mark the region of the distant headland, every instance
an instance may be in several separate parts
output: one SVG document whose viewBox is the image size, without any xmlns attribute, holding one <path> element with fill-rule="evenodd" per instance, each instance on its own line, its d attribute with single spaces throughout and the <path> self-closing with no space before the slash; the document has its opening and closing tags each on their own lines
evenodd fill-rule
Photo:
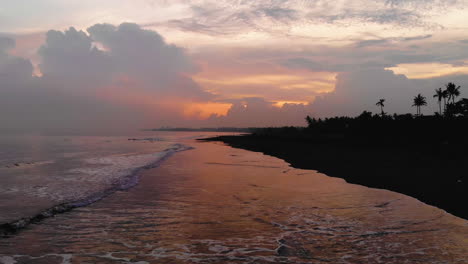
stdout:
<svg viewBox="0 0 468 264">
<path fill-rule="evenodd" d="M 186 131 L 187 132 L 238 132 L 242 133 L 243 132 L 248 133 L 246 132 L 251 132 L 255 129 L 251 128 L 243 128 L 229 127 L 209 128 L 194 128 L 174 127 L 176 128 L 170 127 L 160 127 L 162 128 L 147 129 L 143 129 L 143 131 L 167 131 L 182 132 Z"/>
</svg>

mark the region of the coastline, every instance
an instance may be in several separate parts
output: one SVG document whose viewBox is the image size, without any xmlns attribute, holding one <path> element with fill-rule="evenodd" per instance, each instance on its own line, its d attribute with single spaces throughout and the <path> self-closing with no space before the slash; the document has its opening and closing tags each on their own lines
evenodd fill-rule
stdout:
<svg viewBox="0 0 468 264">
<path fill-rule="evenodd" d="M 36 213 L 26 214 L 23 217 L 4 222 L 0 222 L 0 239 L 17 233 L 31 224 L 38 223 L 48 218 L 53 217 L 59 214 L 65 213 L 77 208 L 88 206 L 103 199 L 116 192 L 130 189 L 138 184 L 143 171 L 157 167 L 169 158 L 176 153 L 192 149 L 192 147 L 177 143 L 163 151 L 165 154 L 156 160 L 144 166 L 137 168 L 132 172 L 122 178 L 115 181 L 107 188 L 78 199 L 76 200 L 65 201 L 54 204 L 45 203 L 42 207 L 37 208 Z"/>
<path fill-rule="evenodd" d="M 241 136 L 223 136 L 201 139 L 203 141 L 220 141 L 232 147 L 261 152 L 284 160 L 289 163 L 295 168 L 316 170 L 329 176 L 341 178 L 348 182 L 374 188 L 385 189 L 408 195 L 430 205 L 435 206 L 461 218 L 468 219 L 468 211 L 465 206 L 468 204 L 467 183 L 465 174 L 468 169 L 468 160 L 449 159 L 441 162 L 439 155 L 422 151 L 409 151 L 405 148 L 392 148 L 352 147 L 336 144 L 322 144 L 310 141 L 248 135 Z"/>
<path fill-rule="evenodd" d="M 283 160 L 256 152 L 230 147 L 220 143 L 191 142 L 192 150 L 179 152 L 155 168 L 142 171 L 139 184 L 125 191 L 118 191 L 96 203 L 45 219 L 38 225 L 31 225 L 16 235 L 0 239 L 0 259 L 21 263 L 250 263 L 372 263 L 382 262 L 398 264 L 406 262 L 429 263 L 464 263 L 466 259 L 466 221 L 403 194 L 346 183 L 343 179 L 329 177 L 315 171 L 292 168 Z"/>
</svg>

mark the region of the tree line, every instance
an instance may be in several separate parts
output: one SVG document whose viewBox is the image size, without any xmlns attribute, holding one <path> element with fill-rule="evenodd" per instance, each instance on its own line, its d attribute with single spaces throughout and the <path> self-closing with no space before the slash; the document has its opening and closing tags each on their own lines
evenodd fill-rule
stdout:
<svg viewBox="0 0 468 264">
<path fill-rule="evenodd" d="M 435 93 L 432 97 L 437 99 L 438 104 L 439 108 L 439 112 L 434 113 L 440 116 L 468 116 L 468 98 L 463 98 L 460 100 L 456 100 L 460 95 L 460 87 L 450 81 L 449 83 L 445 85 L 445 89 L 441 88 L 435 89 Z M 419 93 L 418 95 L 413 98 L 413 107 L 416 107 L 416 116 L 422 116 L 421 107 L 426 106 L 427 102 L 426 97 Z M 380 107 L 382 117 L 386 115 L 384 111 L 384 107 L 385 99 L 382 98 L 375 104 Z"/>
<path fill-rule="evenodd" d="M 461 87 L 449 81 L 444 88 L 435 89 L 434 97 L 440 108 L 432 115 L 423 116 L 421 109 L 428 104 L 426 97 L 418 93 L 413 99 L 413 105 L 416 109 L 416 114 L 388 114 L 384 112 L 385 98 L 380 99 L 376 104 L 380 109 L 380 114 L 374 114 L 369 111 L 364 111 L 356 117 L 340 116 L 325 118 L 317 118 L 306 116 L 307 128 L 300 128 L 290 127 L 265 129 L 255 131 L 256 134 L 280 137 L 301 138 L 322 142 L 335 143 L 341 141 L 361 145 L 371 145 L 388 144 L 389 146 L 418 144 L 424 147 L 428 141 L 435 141 L 441 149 L 450 148 L 450 153 L 458 153 L 462 148 L 456 147 L 459 145 L 468 146 L 468 98 L 459 99 Z"/>
</svg>

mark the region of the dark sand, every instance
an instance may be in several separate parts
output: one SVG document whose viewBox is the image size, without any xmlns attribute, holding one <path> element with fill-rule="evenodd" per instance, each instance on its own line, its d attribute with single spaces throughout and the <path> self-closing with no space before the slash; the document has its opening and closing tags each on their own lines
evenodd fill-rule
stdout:
<svg viewBox="0 0 468 264">
<path fill-rule="evenodd" d="M 142 175 L 140 184 L 129 190 L 117 192 L 89 206 L 75 209 L 29 226 L 17 234 L 0 239 L 0 263 L 56 264 L 97 263 L 172 263 L 399 263 L 466 263 L 468 258 L 467 221 L 401 194 L 350 184 L 339 178 L 332 178 L 317 172 L 291 168 L 285 161 L 269 156 L 210 142 L 204 143 L 186 142 L 196 149 L 175 154 L 159 167 L 145 171 Z"/>
<path fill-rule="evenodd" d="M 468 219 L 468 157 L 451 157 L 425 151 L 413 151 L 407 148 L 351 147 L 338 144 L 322 144 L 316 142 L 301 140 L 271 138 L 247 135 L 245 136 L 222 136 L 204 140 L 215 141 L 221 141 L 231 146 L 260 152 L 280 158 L 286 161 L 296 168 L 317 170 L 329 176 L 342 178 L 351 183 L 359 184 L 370 187 L 391 190 L 414 197 L 428 204 L 433 205 L 462 218 Z"/>
</svg>

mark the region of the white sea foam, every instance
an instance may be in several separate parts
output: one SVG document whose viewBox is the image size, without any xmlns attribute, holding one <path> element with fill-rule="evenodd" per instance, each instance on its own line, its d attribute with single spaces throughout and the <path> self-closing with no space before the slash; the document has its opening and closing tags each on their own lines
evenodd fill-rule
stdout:
<svg viewBox="0 0 468 264">
<path fill-rule="evenodd" d="M 142 169 L 156 166 L 174 153 L 190 149 L 191 147 L 179 144 L 175 144 L 161 152 L 146 154 L 133 154 L 115 155 L 103 157 L 98 157 L 85 159 L 85 161 L 89 166 L 82 167 L 69 170 L 68 172 L 74 174 L 76 173 L 80 175 L 73 181 L 78 181 L 82 184 L 84 183 L 89 184 L 90 182 L 94 186 L 100 186 L 103 195 L 107 195 L 109 191 L 111 192 L 118 189 L 126 189 L 131 187 L 138 183 L 139 178 L 137 172 Z M 90 198 L 93 200 L 98 198 L 94 195 Z M 74 197 L 77 198 L 85 198 L 83 197 Z"/>
<path fill-rule="evenodd" d="M 17 263 L 13 257 L 7 256 L 1 256 L 0 259 L 0 263 L 5 264 L 12 264 Z"/>
<path fill-rule="evenodd" d="M 187 150 L 191 148 L 187 146 L 179 144 L 174 144 L 162 151 L 142 154 L 137 152 L 122 154 L 86 158 L 82 160 L 74 160 L 78 167 L 68 169 L 57 175 L 52 174 L 46 177 L 41 175 L 36 176 L 30 175 L 24 176 L 20 175 L 16 177 L 24 179 L 27 184 L 15 186 L 8 186 L 0 187 L 0 193 L 7 195 L 16 195 L 19 197 L 30 197 L 32 204 L 35 197 L 43 199 L 47 199 L 58 205 L 51 208 L 45 208 L 37 215 L 23 215 L 21 220 L 11 222 L 12 219 L 4 218 L 10 224 L 13 229 L 18 229 L 24 227 L 31 221 L 38 217 L 43 218 L 77 207 L 88 205 L 105 197 L 118 190 L 127 189 L 137 184 L 139 180 L 139 176 L 138 172 L 143 169 L 157 166 L 168 157 L 177 152 Z M 0 259 L 4 262 L 8 260 Z"/>
<path fill-rule="evenodd" d="M 86 167 L 76 168 L 68 170 L 69 173 L 77 173 L 81 175 L 80 180 L 84 180 L 88 181 L 97 182 L 113 183 L 114 181 L 133 173 L 136 169 L 144 167 L 154 163 L 165 157 L 169 153 L 165 150 L 164 152 L 148 154 L 129 154 L 116 156 L 100 157 L 85 159 L 85 162 L 92 166 Z"/>
</svg>

